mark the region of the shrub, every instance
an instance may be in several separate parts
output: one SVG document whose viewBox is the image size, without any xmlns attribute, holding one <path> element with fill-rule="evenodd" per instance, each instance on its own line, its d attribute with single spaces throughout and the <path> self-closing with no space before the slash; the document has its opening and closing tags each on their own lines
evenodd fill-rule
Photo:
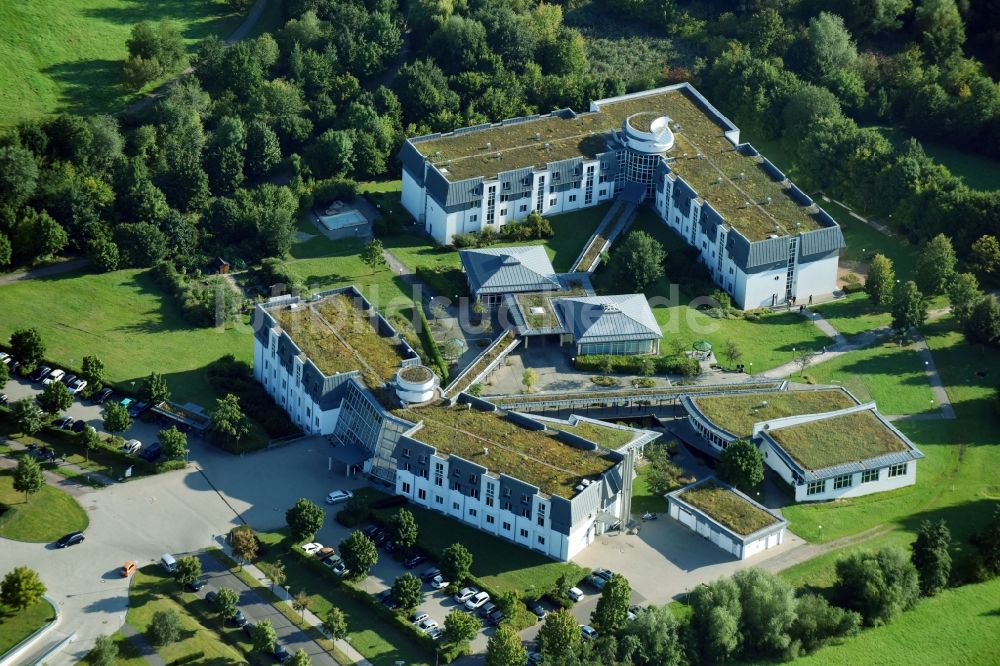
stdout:
<svg viewBox="0 0 1000 666">
<path fill-rule="evenodd" d="M 617 386 L 618 382 L 615 378 L 603 375 L 597 375 L 590 378 L 593 383 L 600 386 L 608 387 Z"/>
<path fill-rule="evenodd" d="M 689 377 L 698 375 L 700 371 L 700 366 L 697 360 L 683 355 L 665 356 L 601 355 L 586 355 L 576 357 L 576 369 L 580 371 L 593 371 L 605 373 L 616 373 L 641 375 L 646 373 L 648 363 L 651 359 L 654 365 L 655 374 L 671 374 Z"/>
<path fill-rule="evenodd" d="M 169 293 L 181 311 L 182 315 L 187 322 L 195 326 L 207 327 L 216 325 L 217 300 L 221 298 L 225 320 L 231 319 L 239 310 L 243 302 L 224 281 L 219 275 L 204 282 L 192 282 L 185 273 L 179 272 L 171 262 L 163 261 L 155 265 L 152 270 L 152 275 L 159 286 Z"/>
<path fill-rule="evenodd" d="M 240 409 L 246 414 L 252 414 L 254 418 L 272 438 L 280 438 L 297 434 L 301 431 L 291 422 L 285 411 L 278 407 L 262 386 L 254 379 L 251 367 L 246 362 L 238 361 L 231 354 L 222 357 L 208 366 L 206 376 L 211 387 L 221 394 L 235 393 L 239 401 Z"/>
</svg>

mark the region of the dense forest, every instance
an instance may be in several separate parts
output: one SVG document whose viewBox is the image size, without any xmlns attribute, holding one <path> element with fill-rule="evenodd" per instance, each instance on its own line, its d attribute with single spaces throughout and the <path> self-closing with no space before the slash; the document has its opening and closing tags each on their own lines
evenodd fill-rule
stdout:
<svg viewBox="0 0 1000 666">
<path fill-rule="evenodd" d="M 751 136 L 779 142 L 794 161 L 796 178 L 810 189 L 822 189 L 892 223 L 918 241 L 947 233 L 961 258 L 981 235 L 1000 235 L 1000 191 L 974 191 L 925 154 L 917 141 L 931 139 L 1000 159 L 1000 89 L 990 75 L 1000 69 L 1000 14 L 994 0 L 746 0 L 738 3 L 661 0 L 596 0 L 550 4 L 513 0 L 285 0 L 285 22 L 277 31 L 227 47 L 216 37 L 202 43 L 194 60 L 194 74 L 179 81 L 159 102 L 137 115 L 85 117 L 62 115 L 10 127 L 0 138 L 0 267 L 28 265 L 59 252 L 87 255 L 98 271 L 170 262 L 181 274 L 201 267 L 215 254 L 249 266 L 289 252 L 298 209 L 332 193 L 351 193 L 353 181 L 399 177 L 395 154 L 406 136 L 567 107 L 585 109 L 591 99 L 689 79 Z M 177 58 L 179 36 L 169 24 L 142 25 L 134 30 L 122 76 Z M 915 139 L 896 147 L 874 125 L 902 126 Z"/>
</svg>

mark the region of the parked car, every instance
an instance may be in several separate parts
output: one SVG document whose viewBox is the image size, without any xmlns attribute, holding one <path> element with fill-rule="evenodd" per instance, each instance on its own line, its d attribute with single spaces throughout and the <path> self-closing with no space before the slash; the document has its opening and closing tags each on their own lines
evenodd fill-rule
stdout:
<svg viewBox="0 0 1000 666">
<path fill-rule="evenodd" d="M 490 600 L 490 596 L 487 592 L 481 591 L 474 595 L 465 602 L 465 610 L 472 611 L 478 609 Z"/>
<path fill-rule="evenodd" d="M 87 426 L 87 422 L 82 419 L 77 419 L 72 425 L 72 431 L 77 433 L 82 432 Z"/>
<path fill-rule="evenodd" d="M 534 651 L 529 651 L 527 655 L 527 662 L 529 666 L 537 666 L 542 660 L 542 656 L 540 652 Z"/>
<path fill-rule="evenodd" d="M 479 592 L 479 590 L 473 587 L 464 587 L 455 594 L 453 598 L 456 603 L 463 604 L 469 599 Z"/>
<path fill-rule="evenodd" d="M 65 535 L 59 539 L 56 543 L 57 548 L 64 548 L 82 543 L 85 539 L 84 533 L 77 531 Z"/>
<path fill-rule="evenodd" d="M 395 541 L 391 540 L 387 540 L 382 546 L 386 552 L 386 553 L 391 554 L 399 550 L 399 545 Z"/>
<path fill-rule="evenodd" d="M 68 387 L 74 382 L 79 378 L 75 375 L 66 373 L 57 381 L 59 381 Z"/>
<path fill-rule="evenodd" d="M 498 626 L 504 618 L 502 611 L 498 608 L 490 613 L 487 617 L 488 621 L 495 626 Z"/>
<path fill-rule="evenodd" d="M 581 601 L 584 597 L 584 593 L 579 588 L 575 587 L 571 587 L 567 592 L 568 597 L 575 602 Z"/>
<path fill-rule="evenodd" d="M 340 490 L 331 491 L 326 498 L 326 503 L 331 505 L 346 502 L 352 498 L 354 494 L 350 491 Z"/>
<path fill-rule="evenodd" d="M 380 546 L 384 544 L 388 539 L 388 534 L 383 530 L 379 530 L 371 539 L 376 546 Z"/>
<path fill-rule="evenodd" d="M 137 566 L 136 562 L 132 561 L 126 561 L 120 569 L 119 573 L 121 577 L 126 578 L 130 577 L 135 571 Z"/>
<path fill-rule="evenodd" d="M 599 590 L 602 590 L 603 588 L 611 578 L 613 574 L 611 571 L 604 569 L 597 569 L 588 577 L 587 581 L 592 585 Z"/>
<path fill-rule="evenodd" d="M 45 378 L 52 372 L 52 368 L 48 366 L 41 366 L 30 376 L 30 380 L 34 382 L 41 382 Z"/>
<path fill-rule="evenodd" d="M 426 633 L 439 626 L 435 620 L 427 618 L 417 624 L 418 628 L 425 633 Z"/>
<path fill-rule="evenodd" d="M 113 389 L 106 387 L 96 394 L 93 399 L 94 403 L 102 405 L 111 397 L 113 393 Z"/>
<path fill-rule="evenodd" d="M 437 590 L 441 590 L 446 588 L 451 584 L 447 581 L 445 581 L 442 575 L 437 575 L 430 581 L 430 585 L 433 589 Z"/>
<path fill-rule="evenodd" d="M 628 619 L 632 620 L 646 610 L 638 605 L 631 605 L 628 611 Z"/>
<path fill-rule="evenodd" d="M 362 534 L 370 539 L 376 534 L 383 529 L 381 526 L 375 524 L 371 524 L 362 529 Z M 334 491 L 337 492 L 343 492 L 341 491 Z M 332 496 L 335 493 L 331 493 Z"/>
<path fill-rule="evenodd" d="M 413 623 L 419 623 L 429 618 L 427 612 L 418 611 L 413 613 L 410 617 L 410 621 Z"/>
<path fill-rule="evenodd" d="M 87 381 L 83 379 L 77 378 L 73 382 L 68 384 L 71 393 L 75 395 L 79 393 L 85 389 L 88 385 Z"/>
<path fill-rule="evenodd" d="M 395 598 L 390 594 L 381 600 L 381 604 L 389 610 L 393 610 L 398 609 L 399 605 Z"/>
<path fill-rule="evenodd" d="M 337 554 L 333 554 L 333 555 L 321 561 L 324 564 L 332 569 L 342 562 L 342 558 Z"/>
<path fill-rule="evenodd" d="M 589 640 L 595 640 L 598 636 L 598 632 L 594 628 L 589 625 L 580 625 L 581 634 L 582 638 Z"/>
<path fill-rule="evenodd" d="M 531 601 L 527 603 L 528 609 L 539 619 L 544 619 L 548 613 L 538 600 L 535 601 Z"/>
<path fill-rule="evenodd" d="M 141 441 L 136 439 L 130 439 L 125 442 L 122 447 L 122 451 L 126 453 L 134 455 L 140 451 L 142 447 Z"/>
<path fill-rule="evenodd" d="M 0 394 L 0 405 L 7 405 L 9 400 L 8 395 L 6 394 Z"/>
<path fill-rule="evenodd" d="M 202 579 L 198 579 L 185 584 L 186 589 L 192 592 L 198 592 L 206 585 L 206 581 Z"/>
<path fill-rule="evenodd" d="M 134 418 L 138 417 L 147 410 L 149 406 L 148 403 L 142 402 L 137 402 L 132 405 L 128 410 L 129 415 Z"/>
<path fill-rule="evenodd" d="M 66 374 L 64 370 L 60 369 L 55 369 L 47 376 L 42 380 L 42 384 L 46 386 L 55 383 L 59 382 Z"/>
<path fill-rule="evenodd" d="M 434 640 L 440 640 L 444 635 L 444 630 L 439 627 L 435 627 L 426 632 L 428 636 Z"/>
<path fill-rule="evenodd" d="M 404 560 L 404 566 L 408 569 L 412 569 L 426 561 L 427 559 L 425 555 L 418 553 L 414 553 Z"/>
<path fill-rule="evenodd" d="M 56 421 L 54 425 L 64 430 L 71 430 L 74 420 L 72 417 L 63 417 Z"/>
<path fill-rule="evenodd" d="M 228 619 L 236 626 L 241 627 L 247 624 L 247 620 L 244 614 L 241 610 L 237 609 L 234 615 Z"/>
<path fill-rule="evenodd" d="M 333 573 L 338 576 L 342 577 L 348 573 L 348 570 L 345 564 L 341 561 L 334 566 L 332 568 Z"/>
<path fill-rule="evenodd" d="M 323 548 L 323 544 L 316 542 L 309 542 L 301 546 L 302 550 L 307 554 L 314 554 Z"/>
<path fill-rule="evenodd" d="M 492 602 L 486 602 L 479 610 L 479 614 L 482 618 L 486 618 L 495 610 L 497 610 L 497 606 Z"/>
<path fill-rule="evenodd" d="M 275 646 L 272 655 L 278 663 L 284 663 L 288 661 L 291 656 L 287 649 L 283 645 L 279 644 L 275 644 Z"/>
<path fill-rule="evenodd" d="M 419 577 L 424 582 L 428 582 L 441 575 L 440 569 L 436 567 L 429 567 L 422 572 Z"/>
<path fill-rule="evenodd" d="M 151 463 L 156 461 L 161 456 L 161 448 L 159 443 L 155 443 L 142 450 L 139 454 L 139 458 Z"/>
<path fill-rule="evenodd" d="M 209 604 L 214 605 L 217 603 L 218 596 L 217 592 L 213 590 L 206 593 L 205 599 Z"/>
<path fill-rule="evenodd" d="M 328 559 L 336 555 L 336 551 L 333 547 L 320 546 L 319 550 L 314 551 L 314 555 L 321 561 Z"/>
<path fill-rule="evenodd" d="M 134 404 L 135 400 L 129 397 L 125 397 L 120 400 L 120 405 L 127 410 Z"/>
<path fill-rule="evenodd" d="M 6 365 L 10 363 L 12 358 L 8 353 L 4 352 L 0 352 L 0 362 L 1 362 Z"/>
</svg>

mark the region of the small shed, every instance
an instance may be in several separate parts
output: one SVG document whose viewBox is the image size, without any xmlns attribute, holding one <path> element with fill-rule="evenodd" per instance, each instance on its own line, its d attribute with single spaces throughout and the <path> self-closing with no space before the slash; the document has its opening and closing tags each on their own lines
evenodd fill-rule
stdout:
<svg viewBox="0 0 1000 666">
<path fill-rule="evenodd" d="M 230 263 L 221 257 L 216 257 L 210 265 L 210 272 L 214 274 L 229 274 L 231 269 Z"/>
<path fill-rule="evenodd" d="M 745 560 L 762 551 L 782 544 L 788 521 L 775 512 L 765 507 L 734 488 L 712 477 L 709 477 L 667 495 L 670 517 L 702 536 L 721 549 L 741 560 Z"/>
</svg>

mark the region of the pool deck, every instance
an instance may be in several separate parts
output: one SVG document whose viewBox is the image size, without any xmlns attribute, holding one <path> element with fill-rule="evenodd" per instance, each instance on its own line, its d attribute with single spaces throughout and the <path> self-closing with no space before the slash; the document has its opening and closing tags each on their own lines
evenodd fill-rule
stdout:
<svg viewBox="0 0 1000 666">
<path fill-rule="evenodd" d="M 339 214 L 347 213 L 353 210 L 361 214 L 366 220 L 365 224 L 348 226 L 337 229 L 327 229 L 319 219 L 324 212 L 325 208 L 315 208 L 310 211 L 310 217 L 316 229 L 329 240 L 339 240 L 347 238 L 358 238 L 366 242 L 373 237 L 372 222 L 378 216 L 378 212 L 362 196 L 358 196 L 354 201 L 346 204 Z"/>
</svg>

